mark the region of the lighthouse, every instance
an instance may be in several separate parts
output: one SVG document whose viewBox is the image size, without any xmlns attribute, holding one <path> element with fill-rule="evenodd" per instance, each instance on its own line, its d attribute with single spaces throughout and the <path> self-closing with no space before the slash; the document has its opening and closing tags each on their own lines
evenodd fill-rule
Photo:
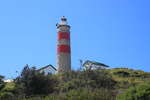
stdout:
<svg viewBox="0 0 150 100">
<path fill-rule="evenodd" d="M 67 19 L 63 16 L 61 19 L 60 23 L 59 23 L 55 26 L 57 26 L 57 34 L 58 38 L 57 49 L 57 67 L 58 73 L 61 73 L 66 72 L 71 70 L 71 54 L 70 39 L 70 27 L 67 22 Z"/>
</svg>

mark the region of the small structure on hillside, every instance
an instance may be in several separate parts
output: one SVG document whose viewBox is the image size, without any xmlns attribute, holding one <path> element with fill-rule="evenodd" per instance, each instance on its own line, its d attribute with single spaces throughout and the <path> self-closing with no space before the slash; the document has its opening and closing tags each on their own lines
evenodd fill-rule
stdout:
<svg viewBox="0 0 150 100">
<path fill-rule="evenodd" d="M 108 68 L 109 66 L 105 64 L 99 62 L 87 60 L 82 64 L 82 60 L 79 62 L 81 62 L 81 66 L 83 66 L 85 70 L 89 70 L 102 69 Z"/>
<path fill-rule="evenodd" d="M 57 70 L 55 67 L 49 64 L 49 65 L 43 67 L 37 70 L 38 71 L 41 73 L 44 73 L 46 75 L 51 74 L 55 74 Z"/>
<path fill-rule="evenodd" d="M 3 81 L 6 83 L 10 83 L 14 81 L 13 79 L 7 79 Z"/>
</svg>

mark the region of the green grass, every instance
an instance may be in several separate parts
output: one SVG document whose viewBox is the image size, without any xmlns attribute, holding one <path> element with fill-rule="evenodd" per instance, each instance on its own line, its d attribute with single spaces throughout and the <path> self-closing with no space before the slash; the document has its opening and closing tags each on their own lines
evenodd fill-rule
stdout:
<svg viewBox="0 0 150 100">
<path fill-rule="evenodd" d="M 2 89 L 5 90 L 10 90 L 14 89 L 15 85 L 15 83 L 13 82 L 9 82 L 11 83 L 6 83 L 6 86 Z"/>
<path fill-rule="evenodd" d="M 141 70 L 136 70 L 125 68 L 116 68 L 112 69 L 106 69 L 106 71 L 107 71 L 111 74 L 113 79 L 118 82 L 118 84 L 116 88 L 120 90 L 125 90 L 132 86 L 140 84 L 145 82 L 149 82 L 150 80 L 150 74 L 149 72 L 145 72 Z M 125 76 L 124 74 L 125 72 Z"/>
</svg>

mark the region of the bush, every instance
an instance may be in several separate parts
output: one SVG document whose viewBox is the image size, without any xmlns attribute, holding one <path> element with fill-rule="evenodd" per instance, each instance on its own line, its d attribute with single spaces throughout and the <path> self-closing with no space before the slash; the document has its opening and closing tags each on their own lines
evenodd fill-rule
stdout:
<svg viewBox="0 0 150 100">
<path fill-rule="evenodd" d="M 106 72 L 103 70 L 87 70 L 85 71 L 75 71 L 77 72 L 73 71 L 64 73 L 61 77 L 61 82 L 58 83 L 60 83 L 59 85 L 59 89 L 62 91 L 67 91 L 72 89 L 85 88 L 91 88 L 96 89 L 94 88 L 99 88 L 114 89 L 115 85 L 116 85 L 116 81 L 113 80 L 111 76 L 112 75 L 110 75 Z"/>
<path fill-rule="evenodd" d="M 111 91 L 107 90 L 108 89 L 101 89 L 103 88 L 99 89 L 93 89 L 81 88 L 82 89 L 74 90 L 75 89 L 65 92 L 66 93 L 53 94 L 46 97 L 35 97 L 27 99 L 23 99 L 26 100 L 115 100 L 115 96 L 111 95 L 115 92 Z"/>
<path fill-rule="evenodd" d="M 150 100 L 150 84 L 148 83 L 144 83 L 146 84 L 142 84 L 134 87 L 129 88 L 126 92 L 117 96 L 117 100 Z"/>
<path fill-rule="evenodd" d="M 2 90 L 4 88 L 5 84 L 3 80 L 4 76 L 1 76 L 0 74 L 0 90 Z"/>
<path fill-rule="evenodd" d="M 44 73 L 40 73 L 37 71 L 36 70 L 33 66 L 33 68 L 30 68 L 27 66 L 26 65 L 22 72 L 20 76 L 15 80 L 16 88 L 16 94 L 25 95 L 25 96 L 40 95 L 48 95 L 50 93 L 54 92 L 55 88 L 55 87 L 57 84 L 57 80 L 51 75 L 45 76 Z"/>
<path fill-rule="evenodd" d="M 112 79 L 111 75 L 104 70 L 94 70 L 78 71 L 74 71 L 66 72 L 61 74 L 53 75 L 44 75 L 44 73 L 39 73 L 36 69 L 35 67 L 29 68 L 28 64 L 22 71 L 21 75 L 16 78 L 13 84 L 7 84 L 1 96 L 4 100 L 52 100 L 114 100 L 115 97 L 113 89 L 115 88 L 116 83 L 117 82 Z"/>
<path fill-rule="evenodd" d="M 13 93 L 11 92 L 4 92 L 4 91 L 0 93 L 0 100 L 15 100 L 15 97 Z"/>
<path fill-rule="evenodd" d="M 129 77 L 130 75 L 131 74 L 125 71 L 117 71 L 119 72 L 114 72 L 114 74 L 119 76 L 122 77 Z"/>
<path fill-rule="evenodd" d="M 114 96 L 113 95 L 112 96 L 113 92 L 106 89 L 100 88 L 102 89 L 92 89 L 82 88 L 78 90 L 70 90 L 66 95 L 66 100 L 115 100 Z"/>
</svg>

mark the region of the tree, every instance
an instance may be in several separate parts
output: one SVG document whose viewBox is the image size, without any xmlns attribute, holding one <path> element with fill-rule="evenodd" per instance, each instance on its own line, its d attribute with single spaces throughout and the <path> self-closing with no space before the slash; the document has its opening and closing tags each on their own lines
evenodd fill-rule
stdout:
<svg viewBox="0 0 150 100">
<path fill-rule="evenodd" d="M 35 67 L 30 68 L 28 67 L 30 66 L 26 65 L 23 70 L 20 76 L 15 80 L 16 86 L 17 88 L 16 89 L 18 93 L 21 92 L 23 94 L 25 94 L 25 96 L 40 95 L 46 95 L 53 92 L 55 88 L 55 85 L 57 85 L 57 80 L 51 75 L 47 75 L 49 76 L 44 75 L 44 73 L 39 73 L 41 72 L 37 71 Z"/>
</svg>

